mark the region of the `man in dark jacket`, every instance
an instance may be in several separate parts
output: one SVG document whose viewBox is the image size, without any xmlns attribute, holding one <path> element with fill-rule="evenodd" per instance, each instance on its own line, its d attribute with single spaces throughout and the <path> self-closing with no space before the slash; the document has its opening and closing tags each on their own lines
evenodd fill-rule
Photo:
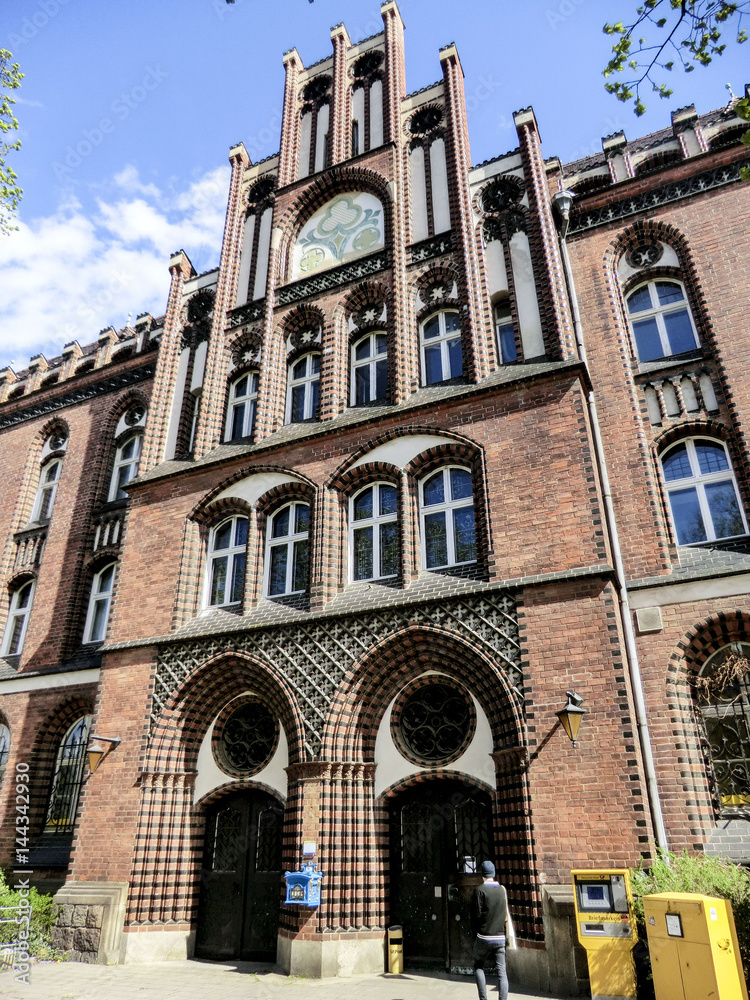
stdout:
<svg viewBox="0 0 750 1000">
<path fill-rule="evenodd" d="M 483 877 L 483 884 L 475 889 L 470 904 L 470 915 L 472 930 L 475 935 L 473 958 L 473 966 L 480 1000 L 487 1000 L 486 983 L 484 971 L 484 962 L 490 957 L 493 961 L 498 981 L 499 1000 L 508 1000 L 508 985 L 505 953 L 506 943 L 507 896 L 505 888 L 495 881 L 495 868 L 493 862 L 483 861 L 480 871 Z"/>
</svg>

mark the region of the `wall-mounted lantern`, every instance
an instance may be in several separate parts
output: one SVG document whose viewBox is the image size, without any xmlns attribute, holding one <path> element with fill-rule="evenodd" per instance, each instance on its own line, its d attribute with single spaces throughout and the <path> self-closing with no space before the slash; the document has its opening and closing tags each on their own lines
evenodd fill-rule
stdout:
<svg viewBox="0 0 750 1000">
<path fill-rule="evenodd" d="M 574 692 L 570 691 L 566 691 L 568 701 L 564 708 L 555 713 L 560 721 L 567 735 L 575 747 L 583 716 L 587 711 L 581 707 L 583 698 Z"/>
<path fill-rule="evenodd" d="M 121 737 L 109 738 L 93 734 L 91 734 L 87 748 L 90 775 L 95 772 L 105 757 L 121 743 Z M 102 744 L 107 744 L 107 746 L 102 746 Z"/>
</svg>

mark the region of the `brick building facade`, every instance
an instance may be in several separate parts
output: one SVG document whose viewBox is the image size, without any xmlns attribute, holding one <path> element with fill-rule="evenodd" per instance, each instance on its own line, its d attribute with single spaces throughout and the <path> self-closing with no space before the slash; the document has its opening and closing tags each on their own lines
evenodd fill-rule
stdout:
<svg viewBox="0 0 750 1000">
<path fill-rule="evenodd" d="M 230 151 L 231 181 L 219 268 L 199 276 L 182 250 L 170 260 L 171 285 L 164 317 L 140 316 L 133 326 L 4 376 L 0 397 L 2 579 L 6 588 L 1 674 L 2 861 L 33 867 L 37 881 L 60 888 L 57 942 L 83 961 L 259 957 L 308 975 L 343 975 L 383 968 L 385 927 L 403 923 L 408 963 L 462 969 L 470 965 L 466 906 L 476 861 L 492 856 L 507 890 L 520 941 L 511 972 L 525 985 L 574 992 L 582 985 L 567 918 L 569 869 L 647 862 L 657 844 L 750 858 L 748 690 L 742 667 L 750 647 L 747 420 L 750 408 L 743 320 L 747 306 L 750 187 L 739 182 L 742 124 L 730 106 L 699 117 L 691 107 L 673 114 L 672 128 L 634 142 L 607 136 L 601 155 L 566 165 L 544 156 L 533 110 L 515 113 L 518 148 L 475 167 L 470 158 L 461 65 L 454 45 L 440 50 L 441 80 L 413 94 L 405 93 L 402 19 L 393 0 L 386 0 L 381 34 L 352 44 L 343 24 L 331 29 L 333 55 L 306 68 L 295 49 L 287 53 L 280 152 L 254 165 L 241 144 Z M 298 866 L 306 843 L 323 873 L 322 904 L 314 910 L 281 903 L 281 872 Z M 570 743 L 556 719 L 569 691 L 581 696 L 586 712 L 577 746 Z M 15 774 L 29 774 L 30 806 L 20 847 L 14 825 Z M 84 761 L 87 745 L 109 751 L 93 774 Z"/>
</svg>

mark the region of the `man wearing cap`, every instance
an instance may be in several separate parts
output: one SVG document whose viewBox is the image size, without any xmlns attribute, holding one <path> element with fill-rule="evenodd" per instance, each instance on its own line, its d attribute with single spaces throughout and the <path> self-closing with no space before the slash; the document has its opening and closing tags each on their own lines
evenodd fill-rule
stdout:
<svg viewBox="0 0 750 1000">
<path fill-rule="evenodd" d="M 508 1000 L 508 983 L 506 969 L 506 923 L 508 915 L 507 904 L 507 894 L 505 888 L 495 881 L 495 867 L 491 861 L 483 861 L 480 870 L 484 884 L 475 888 L 470 905 L 470 920 L 475 939 L 473 958 L 473 966 L 479 996 L 479 1000 L 487 1000 L 486 983 L 484 971 L 484 962 L 490 957 L 493 961 L 498 980 L 499 1000 Z"/>
</svg>

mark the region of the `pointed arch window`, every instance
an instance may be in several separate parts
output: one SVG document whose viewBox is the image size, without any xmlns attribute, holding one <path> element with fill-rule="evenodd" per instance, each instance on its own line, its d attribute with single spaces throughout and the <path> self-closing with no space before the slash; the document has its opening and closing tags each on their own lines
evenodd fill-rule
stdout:
<svg viewBox="0 0 750 1000">
<path fill-rule="evenodd" d="M 473 563 L 477 560 L 476 532 L 471 471 L 464 468 L 449 467 L 437 471 L 420 482 L 420 510 L 423 545 L 423 563 L 426 569 L 438 569 Z"/>
<path fill-rule="evenodd" d="M 209 542 L 209 553 L 205 603 L 207 607 L 229 607 L 241 605 L 244 596 L 248 531 L 248 519 L 243 516 L 234 516 L 224 521 L 211 531 Z"/>
<path fill-rule="evenodd" d="M 77 807 L 83 780 L 84 769 L 92 716 L 88 714 L 78 719 L 67 731 L 58 749 L 45 822 L 44 833 L 49 833 L 70 835 L 74 830 Z"/>
<path fill-rule="evenodd" d="M 21 653 L 27 630 L 34 592 L 34 581 L 29 581 L 14 591 L 11 598 L 10 609 L 3 642 L 2 655 L 7 656 L 17 655 Z"/>
<path fill-rule="evenodd" d="M 114 590 L 116 563 L 113 562 L 101 569 L 94 577 L 92 585 L 86 622 L 84 632 L 84 643 L 98 643 L 103 641 L 105 637 L 111 602 Z"/>
<path fill-rule="evenodd" d="M 691 438 L 679 442 L 666 450 L 660 458 L 674 527 L 678 544 L 684 545 L 747 534 L 747 525 L 740 501 L 735 477 L 725 445 L 721 441 L 705 438 Z"/>
<path fill-rule="evenodd" d="M 287 423 L 296 422 L 317 418 L 319 414 L 320 392 L 320 367 L 321 355 L 317 353 L 310 353 L 300 358 L 289 366 L 289 379 L 287 405 Z"/>
<path fill-rule="evenodd" d="M 252 371 L 241 376 L 231 384 L 225 436 L 226 441 L 235 441 L 252 435 L 256 416 L 259 376 L 258 371 Z"/>
<path fill-rule="evenodd" d="M 352 345 L 351 352 L 352 359 L 351 396 L 352 405 L 365 405 L 385 399 L 387 394 L 387 335 L 383 332 L 373 332 L 359 339 Z"/>
<path fill-rule="evenodd" d="M 307 503 L 295 502 L 283 507 L 272 516 L 269 521 L 266 550 L 266 592 L 269 597 L 306 593 L 308 586 L 308 565 L 310 508 Z"/>
<path fill-rule="evenodd" d="M 396 487 L 386 483 L 377 483 L 359 491 L 350 501 L 350 563 L 352 580 L 359 581 L 393 578 L 398 574 L 399 553 L 397 515 L 398 504 Z"/>
<path fill-rule="evenodd" d="M 676 281 L 656 280 L 640 286 L 627 296 L 627 308 L 640 362 L 646 362 L 693 350 L 699 346 L 699 339 L 682 284 Z"/>
<path fill-rule="evenodd" d="M 421 341 L 423 384 L 429 385 L 455 378 L 463 374 L 463 364 L 459 315 L 457 311 L 446 310 L 437 313 L 427 319 L 421 326 Z"/>
<path fill-rule="evenodd" d="M 32 520 L 37 521 L 50 520 L 62 468 L 62 460 L 54 459 L 45 464 L 42 468 L 34 506 L 34 510 Z"/>
</svg>

